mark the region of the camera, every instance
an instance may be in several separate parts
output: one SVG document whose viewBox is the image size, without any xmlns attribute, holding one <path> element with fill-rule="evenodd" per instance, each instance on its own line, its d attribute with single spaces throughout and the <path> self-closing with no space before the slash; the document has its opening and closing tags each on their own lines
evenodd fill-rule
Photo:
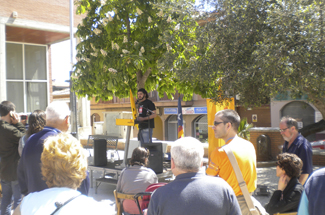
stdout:
<svg viewBox="0 0 325 215">
<path fill-rule="evenodd" d="M 21 115 L 20 118 L 22 120 L 26 120 L 27 119 L 27 115 Z"/>
</svg>

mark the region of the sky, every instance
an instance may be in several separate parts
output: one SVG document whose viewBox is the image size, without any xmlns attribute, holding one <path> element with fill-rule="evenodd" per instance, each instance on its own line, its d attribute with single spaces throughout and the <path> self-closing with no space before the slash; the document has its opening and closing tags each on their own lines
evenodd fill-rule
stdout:
<svg viewBox="0 0 325 215">
<path fill-rule="evenodd" d="M 62 81 L 69 80 L 69 76 L 71 68 L 70 59 L 70 40 L 67 40 L 62 42 L 54 44 L 51 47 L 52 67 L 52 79 L 54 79 L 61 82 Z M 207 10 L 209 10 L 210 6 Z M 204 6 L 207 7 L 207 5 Z"/>
<path fill-rule="evenodd" d="M 69 80 L 69 71 L 71 70 L 70 57 L 70 40 L 67 40 L 62 42 L 51 45 L 52 68 L 52 79 L 56 79 L 58 81 L 62 81 Z"/>
</svg>

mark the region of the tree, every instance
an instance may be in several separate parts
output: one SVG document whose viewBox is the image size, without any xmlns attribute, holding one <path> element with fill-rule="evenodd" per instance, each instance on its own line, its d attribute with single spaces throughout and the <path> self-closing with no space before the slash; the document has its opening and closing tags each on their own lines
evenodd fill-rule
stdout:
<svg viewBox="0 0 325 215">
<path fill-rule="evenodd" d="M 198 76 L 204 79 L 215 77 L 220 86 L 208 96 L 218 101 L 226 97 L 240 95 L 239 105 L 254 106 L 267 103 L 278 94 L 289 94 L 293 98 L 298 98 L 304 95 L 308 95 L 308 102 L 312 103 L 321 113 L 325 120 L 325 63 L 324 58 L 325 51 L 324 28 L 324 3 L 320 1 L 288 0 L 284 1 L 278 0 L 265 1 L 255 0 L 248 1 L 244 0 L 219 0 L 214 12 L 206 13 L 206 16 L 215 16 L 214 21 L 208 22 L 198 30 L 197 36 L 199 39 L 198 44 L 197 60 L 191 67 L 179 72 L 186 80 Z M 301 131 L 305 136 L 325 129 L 325 121 L 323 120 L 316 124 L 305 127 Z"/>
<path fill-rule="evenodd" d="M 190 48 L 184 45 L 194 38 L 196 25 L 187 12 L 193 1 L 184 1 L 177 12 L 169 12 L 170 5 L 176 1 L 158 0 L 109 0 L 105 1 L 91 0 L 78 0 L 77 13 L 88 13 L 78 27 L 77 34 L 81 41 L 77 46 L 77 61 L 72 78 L 72 88 L 78 96 L 85 96 L 94 97 L 98 100 L 109 100 L 116 96 L 120 98 L 129 96 L 129 89 L 145 88 L 149 91 L 156 89 L 161 97 L 166 93 L 170 98 L 176 90 L 184 94 L 184 99 L 191 99 L 193 94 L 193 86 L 191 82 L 180 80 L 176 73 L 177 68 L 185 67 L 191 57 L 195 56 L 195 46 Z M 159 64 L 161 57 L 169 55 L 173 57 L 170 61 Z M 173 34 L 173 40 L 168 43 L 163 42 L 163 37 Z M 161 4 L 159 9 L 157 3 Z"/>
</svg>

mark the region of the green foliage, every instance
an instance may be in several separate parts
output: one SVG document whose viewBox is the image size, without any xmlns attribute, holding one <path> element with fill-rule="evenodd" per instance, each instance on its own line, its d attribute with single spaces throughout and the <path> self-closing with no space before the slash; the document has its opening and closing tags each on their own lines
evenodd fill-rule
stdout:
<svg viewBox="0 0 325 215">
<path fill-rule="evenodd" d="M 238 128 L 238 136 L 243 138 L 247 140 L 250 140 L 250 133 L 249 129 L 253 127 L 253 124 L 248 124 L 247 119 L 248 118 L 243 118 L 245 119 L 242 119 Z"/>
<path fill-rule="evenodd" d="M 323 1 L 288 0 L 284 1 L 278 0 L 263 1 L 259 0 L 219 0 L 213 12 L 207 13 L 197 19 L 210 20 L 205 25 L 201 25 L 196 31 L 197 61 L 178 73 L 186 80 L 200 80 L 204 88 L 213 88 L 215 91 L 208 91 L 204 96 L 212 98 L 217 101 L 221 101 L 226 97 L 240 95 L 240 99 L 236 104 L 248 106 L 257 106 L 268 103 L 270 99 L 281 93 L 290 92 L 291 98 L 297 98 L 307 94 L 309 102 L 315 105 L 325 119 L 325 60 L 325 37 L 324 33 L 325 5 Z M 210 82 L 211 79 L 216 81 L 214 83 Z"/>
<path fill-rule="evenodd" d="M 77 13 L 88 13 L 80 25 L 78 25 L 77 35 L 81 40 L 77 47 L 77 61 L 72 79 L 73 85 L 73 90 L 80 96 L 94 97 L 98 100 L 109 100 L 116 96 L 120 98 L 128 97 L 130 87 L 134 93 L 137 88 L 145 87 L 149 91 L 157 89 L 161 97 L 165 92 L 170 99 L 176 90 L 185 95 L 183 99 L 187 100 L 192 98 L 194 87 L 191 82 L 181 80 L 176 72 L 179 68 L 186 67 L 188 59 L 195 55 L 195 49 L 187 46 L 188 40 L 193 39 L 196 25 L 186 10 L 195 2 L 186 0 L 179 11 L 170 11 L 171 5 L 179 1 L 153 0 L 149 1 L 141 0 L 109 0 L 105 1 L 93 0 L 78 0 L 77 5 Z M 163 56 L 172 56 L 169 61 L 160 62 Z M 172 40 L 167 41 L 163 38 L 167 35 L 173 35 Z"/>
</svg>

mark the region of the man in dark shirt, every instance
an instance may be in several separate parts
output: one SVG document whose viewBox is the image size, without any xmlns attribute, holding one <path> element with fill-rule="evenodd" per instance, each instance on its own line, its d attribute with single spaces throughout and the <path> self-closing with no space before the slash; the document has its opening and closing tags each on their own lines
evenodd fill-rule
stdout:
<svg viewBox="0 0 325 215">
<path fill-rule="evenodd" d="M 23 124 L 19 122 L 20 117 L 15 112 L 15 106 L 12 102 L 8 101 L 3 101 L 0 105 L 0 113 L 1 117 L 0 124 L 0 148 L 1 166 L 0 170 L 1 178 L 2 193 L 1 210 L 1 215 L 10 215 L 12 206 L 12 195 L 14 198 L 14 204 L 13 209 L 15 209 L 19 204 L 21 200 L 21 194 L 19 185 L 17 179 L 17 168 L 18 162 L 20 157 L 18 151 L 19 140 L 25 133 L 25 128 Z"/>
<path fill-rule="evenodd" d="M 283 117 L 280 122 L 280 126 L 279 124 L 281 134 L 283 137 L 285 141 L 282 151 L 284 153 L 286 152 L 295 154 L 303 161 L 303 165 L 302 172 L 299 178 L 299 181 L 303 186 L 306 181 L 308 177 L 312 172 L 313 171 L 312 160 L 312 149 L 311 145 L 308 140 L 303 137 L 298 131 L 298 124 L 296 120 L 290 117 Z"/>
<path fill-rule="evenodd" d="M 241 214 L 241 210 L 234 192 L 230 186 L 226 181 L 219 177 L 213 177 L 205 175 L 203 171 L 201 170 L 204 151 L 202 143 L 198 140 L 192 137 L 186 137 L 176 140 L 171 147 L 171 170 L 176 177 L 175 180 L 166 185 L 159 188 L 152 194 L 148 209 L 148 215 L 182 215 L 186 214 L 223 215 L 237 215 Z"/>
<path fill-rule="evenodd" d="M 138 103 L 138 111 L 139 115 L 137 119 L 139 122 L 139 129 L 138 140 L 141 141 L 141 145 L 145 143 L 151 143 L 152 141 L 152 132 L 154 127 L 154 119 L 156 116 L 156 108 L 154 104 L 151 100 L 148 100 L 148 94 L 146 90 L 142 88 L 140 88 L 137 93 L 139 105 Z"/>
<path fill-rule="evenodd" d="M 62 132 L 68 131 L 70 123 L 69 120 L 70 116 L 70 112 L 69 108 L 67 104 L 63 102 L 53 102 L 46 108 L 46 125 L 43 130 L 31 136 L 26 143 L 22 153 L 20 161 L 18 167 L 18 179 L 22 194 L 26 195 L 33 192 L 41 191 L 48 188 L 47 184 L 45 182 L 41 173 L 41 162 L 40 158 L 43 151 L 43 145 L 44 141 L 47 137 L 56 135 Z M 89 177 L 87 177 L 82 183 L 78 190 L 82 193 L 86 195 L 88 194 L 89 186 Z"/>
</svg>

